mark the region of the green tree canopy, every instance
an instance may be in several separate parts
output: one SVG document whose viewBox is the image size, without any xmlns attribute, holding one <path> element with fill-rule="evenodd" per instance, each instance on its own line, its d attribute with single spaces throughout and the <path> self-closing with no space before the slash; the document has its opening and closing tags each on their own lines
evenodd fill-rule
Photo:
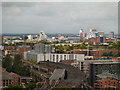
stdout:
<svg viewBox="0 0 120 90">
<path fill-rule="evenodd" d="M 36 87 L 36 83 L 29 83 L 26 87 L 26 88 L 31 89 L 35 89 Z"/>
<path fill-rule="evenodd" d="M 3 58 L 2 65 L 5 69 L 6 68 L 7 71 L 11 71 L 12 67 L 12 59 L 8 53 L 4 59 Z"/>
<path fill-rule="evenodd" d="M 10 85 L 5 89 L 22 89 L 23 87 L 19 85 Z"/>
</svg>

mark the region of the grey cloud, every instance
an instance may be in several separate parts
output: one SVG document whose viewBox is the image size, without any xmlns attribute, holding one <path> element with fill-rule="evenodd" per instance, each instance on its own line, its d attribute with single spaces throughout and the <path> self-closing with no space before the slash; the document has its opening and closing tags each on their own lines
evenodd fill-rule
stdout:
<svg viewBox="0 0 120 90">
<path fill-rule="evenodd" d="M 89 28 L 96 28 L 96 29 L 105 31 L 107 34 L 109 31 L 113 31 L 118 32 L 116 31 L 117 29 L 117 3 L 75 3 L 66 3 L 68 2 L 62 3 L 48 3 L 42 2 L 40 3 L 4 3 L 3 6 L 3 17 L 3 32 L 5 33 L 9 32 L 14 33 L 21 33 L 21 31 L 24 33 L 30 33 L 28 32 L 35 33 L 39 33 L 39 32 L 41 29 L 45 31 L 47 33 L 55 33 L 59 32 L 64 33 L 78 33 L 81 28 L 85 29 L 86 33 L 87 32 Z"/>
<path fill-rule="evenodd" d="M 37 3 L 31 2 L 3 2 L 2 5 L 4 7 L 10 7 L 14 6 L 19 7 L 31 7 L 35 5 Z"/>
</svg>

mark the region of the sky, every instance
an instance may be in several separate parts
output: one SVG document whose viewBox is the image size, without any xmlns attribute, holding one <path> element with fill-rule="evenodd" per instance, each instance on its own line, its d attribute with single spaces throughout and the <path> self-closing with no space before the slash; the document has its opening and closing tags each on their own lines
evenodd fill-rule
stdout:
<svg viewBox="0 0 120 90">
<path fill-rule="evenodd" d="M 71 33 L 75 34 L 80 32 L 78 31 L 82 28 L 84 32 L 89 32 L 90 27 L 91 28 L 94 28 L 98 30 L 99 31 L 105 31 L 103 32 L 108 33 L 111 31 L 115 31 L 113 32 L 118 33 L 118 3 L 116 2 L 73 2 L 25 2 L 14 2 L 16 3 L 10 2 L 6 2 L 2 3 L 2 32 L 5 33 L 40 33 L 38 32 L 43 31 L 46 33 Z"/>
</svg>

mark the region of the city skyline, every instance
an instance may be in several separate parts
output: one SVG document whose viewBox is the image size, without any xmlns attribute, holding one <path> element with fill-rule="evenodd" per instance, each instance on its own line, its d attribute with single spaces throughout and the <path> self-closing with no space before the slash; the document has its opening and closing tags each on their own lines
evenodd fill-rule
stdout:
<svg viewBox="0 0 120 90">
<path fill-rule="evenodd" d="M 3 15 L 3 33 L 14 33 L 12 34 L 19 33 L 40 33 L 38 32 L 43 31 L 46 33 L 71 33 L 75 34 L 79 32 L 80 28 L 84 30 L 84 32 L 88 32 L 90 28 L 94 28 L 98 30 L 99 31 L 103 31 L 108 34 L 109 32 L 113 31 L 116 33 L 118 33 L 118 21 L 117 14 L 118 14 L 117 10 L 117 6 L 118 4 L 114 2 L 115 3 L 97 3 L 99 2 L 93 3 L 83 3 L 79 2 L 75 3 L 59 3 L 55 3 L 51 2 L 51 3 L 46 2 L 34 3 L 12 3 L 4 2 L 2 6 L 3 10 L 2 17 Z"/>
</svg>

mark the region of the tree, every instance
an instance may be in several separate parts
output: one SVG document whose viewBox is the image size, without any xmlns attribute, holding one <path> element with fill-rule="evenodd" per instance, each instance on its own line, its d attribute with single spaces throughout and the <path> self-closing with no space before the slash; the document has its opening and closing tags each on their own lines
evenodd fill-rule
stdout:
<svg viewBox="0 0 120 90">
<path fill-rule="evenodd" d="M 13 68 L 12 68 L 14 72 L 18 73 L 20 69 L 21 65 L 20 67 L 21 60 L 21 56 L 18 54 L 14 55 L 14 57 Z"/>
<path fill-rule="evenodd" d="M 108 56 L 113 56 L 112 51 L 108 53 Z"/>
<path fill-rule="evenodd" d="M 108 54 L 107 53 L 103 53 L 102 57 L 103 56 L 108 56 Z"/>
<path fill-rule="evenodd" d="M 39 83 L 36 85 L 37 88 L 41 88 L 42 84 L 43 83 Z"/>
<path fill-rule="evenodd" d="M 14 64 L 20 64 L 21 62 L 21 56 L 18 54 L 17 53 L 14 57 Z"/>
<path fill-rule="evenodd" d="M 26 88 L 31 89 L 35 89 L 36 87 L 36 83 L 29 83 Z"/>
<path fill-rule="evenodd" d="M 89 50 L 93 50 L 93 47 L 89 47 Z"/>
<path fill-rule="evenodd" d="M 120 52 L 117 52 L 119 53 L 115 56 L 120 57 Z"/>
<path fill-rule="evenodd" d="M 22 89 L 23 87 L 19 85 L 10 85 L 6 88 L 4 89 Z"/>
<path fill-rule="evenodd" d="M 30 71 L 28 67 L 24 66 L 25 67 L 20 67 L 19 71 L 18 72 L 19 75 L 24 76 L 30 76 Z"/>
<path fill-rule="evenodd" d="M 66 86 L 63 86 L 59 88 L 54 88 L 51 90 L 72 90 L 72 89 Z"/>
<path fill-rule="evenodd" d="M 2 62 L 2 67 L 6 68 L 7 71 L 16 73 L 22 76 L 30 76 L 30 69 L 29 68 L 25 66 L 21 66 L 21 58 L 19 54 L 17 54 L 15 55 L 13 60 L 12 59 L 10 55 L 6 55 L 3 61 Z M 13 65 L 12 62 L 13 61 Z"/>
<path fill-rule="evenodd" d="M 3 58 L 2 65 L 5 69 L 6 68 L 7 71 L 11 72 L 12 66 L 12 59 L 8 53 L 4 59 Z"/>
<path fill-rule="evenodd" d="M 14 57 L 14 59 L 13 70 L 12 68 L 13 72 L 15 72 L 20 75 L 23 76 L 29 76 L 30 75 L 30 71 L 28 67 L 24 66 L 21 66 L 21 56 L 18 54 L 17 53 Z"/>
</svg>

